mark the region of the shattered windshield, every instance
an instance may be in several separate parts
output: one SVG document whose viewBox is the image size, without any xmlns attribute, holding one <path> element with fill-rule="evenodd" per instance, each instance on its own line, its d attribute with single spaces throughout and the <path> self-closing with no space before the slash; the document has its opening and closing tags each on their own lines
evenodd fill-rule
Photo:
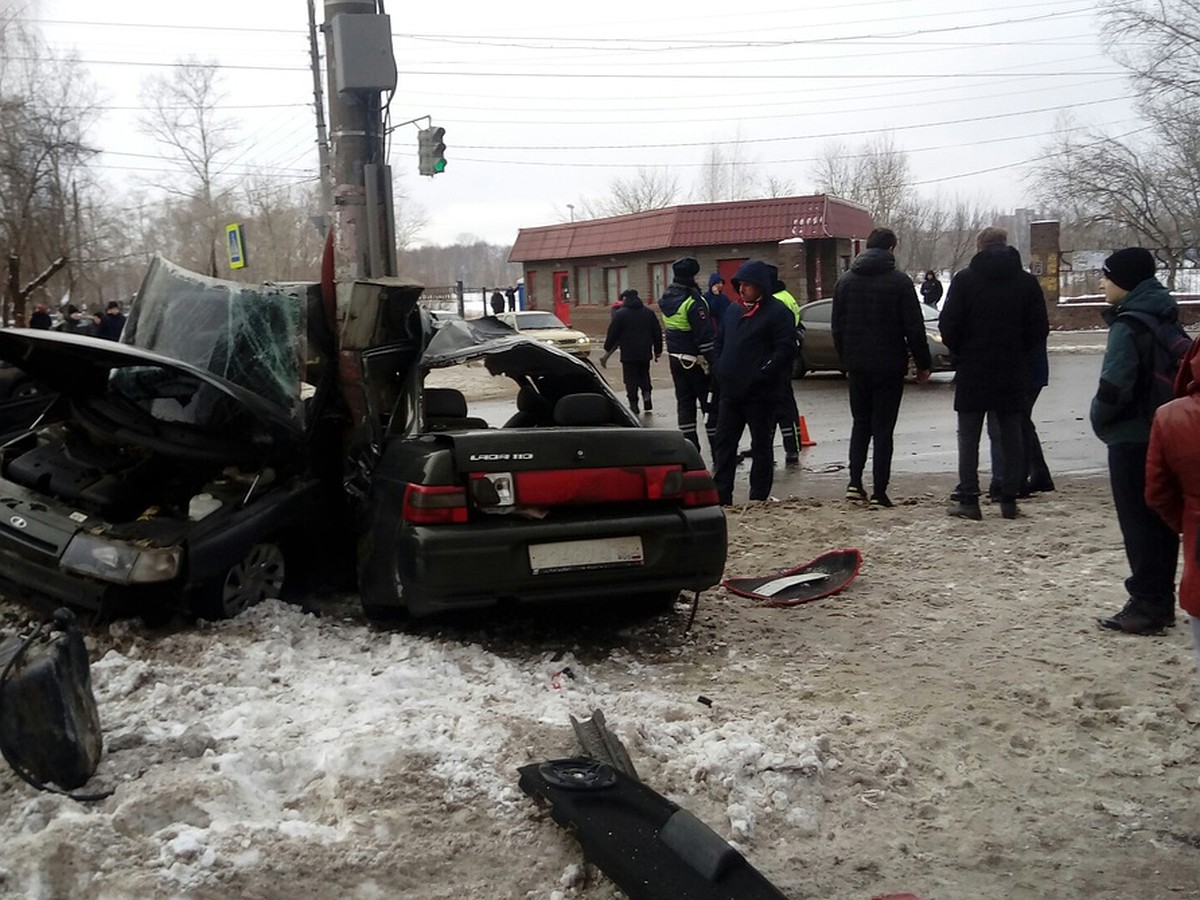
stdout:
<svg viewBox="0 0 1200 900">
<path fill-rule="evenodd" d="M 301 386 L 305 348 L 305 300 L 301 286 L 242 284 L 197 275 L 156 256 L 135 299 L 120 341 L 201 368 L 248 390 L 279 407 L 295 422 L 302 419 Z"/>
</svg>

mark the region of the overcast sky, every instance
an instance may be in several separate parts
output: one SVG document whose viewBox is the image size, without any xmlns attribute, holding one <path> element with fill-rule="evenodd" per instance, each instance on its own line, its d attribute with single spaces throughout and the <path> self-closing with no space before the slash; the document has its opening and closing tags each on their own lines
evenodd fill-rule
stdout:
<svg viewBox="0 0 1200 900">
<path fill-rule="evenodd" d="M 1004 208 L 1036 204 L 1026 177 L 1064 113 L 1119 134 L 1136 129 L 1130 85 L 1102 48 L 1097 2 L 979 0 L 967 11 L 936 0 L 745 0 L 720 13 L 696 2 L 611 0 L 602 4 L 441 2 L 389 5 L 400 84 L 390 107 L 393 124 L 426 115 L 446 128 L 448 171 L 431 179 L 416 174 L 416 127 L 397 127 L 389 153 L 395 176 L 430 219 L 420 242 L 450 243 L 463 233 L 510 244 L 520 227 L 564 222 L 582 199 L 602 196 L 614 179 L 636 176 L 638 166 L 666 168 L 690 194 L 713 144 L 746 163 L 757 175 L 790 181 L 798 194 L 814 192 L 814 161 L 835 141 L 853 150 L 882 132 L 909 155 L 914 183 L 923 194 L 968 197 Z M 285 179 L 315 179 L 317 163 L 305 0 L 209 0 L 202 4 L 134 0 L 108 5 L 89 0 L 42 0 L 32 16 L 56 52 L 76 52 L 99 84 L 105 118 L 95 138 L 105 151 L 98 165 L 112 179 L 161 178 L 163 151 L 134 129 L 141 82 L 188 55 L 221 65 L 226 113 L 240 123 L 246 145 L 228 162 L 231 175 L 261 167 Z"/>
</svg>

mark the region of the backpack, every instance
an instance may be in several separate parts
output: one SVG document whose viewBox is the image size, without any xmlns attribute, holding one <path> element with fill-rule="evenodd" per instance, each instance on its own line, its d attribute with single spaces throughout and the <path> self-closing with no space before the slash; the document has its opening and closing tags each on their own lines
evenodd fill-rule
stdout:
<svg viewBox="0 0 1200 900">
<path fill-rule="evenodd" d="M 1140 311 L 1125 311 L 1118 314 L 1117 319 L 1126 318 L 1139 334 L 1150 334 L 1153 338 L 1148 366 L 1143 366 L 1139 373 L 1137 393 L 1145 399 L 1149 414 L 1175 397 L 1174 384 L 1182 360 L 1192 345 L 1193 341 L 1176 319 L 1162 319 Z"/>
</svg>

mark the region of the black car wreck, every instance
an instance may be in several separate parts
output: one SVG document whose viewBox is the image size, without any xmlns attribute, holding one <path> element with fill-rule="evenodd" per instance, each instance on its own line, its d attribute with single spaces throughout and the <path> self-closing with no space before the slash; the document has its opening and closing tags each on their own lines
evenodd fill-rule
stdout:
<svg viewBox="0 0 1200 900">
<path fill-rule="evenodd" d="M 22 368 L 48 391 L 44 415 L 0 449 L 0 591 L 11 598 L 122 612 L 182 608 L 207 617 L 228 617 L 293 585 L 298 563 L 357 568 L 362 602 L 368 613 L 404 610 L 415 615 L 507 602 L 561 602 L 581 598 L 645 598 L 647 609 L 719 582 L 726 557 L 726 525 L 711 479 L 691 445 L 676 431 L 641 428 L 591 364 L 523 337 L 493 318 L 437 323 L 418 304 L 421 287 L 398 278 L 339 285 L 336 293 L 319 285 L 246 285 L 198 276 L 158 259 L 152 265 L 134 302 L 121 342 L 23 329 L 0 330 L 0 358 Z M 487 374 L 507 386 L 485 416 L 469 415 L 463 391 L 437 383 L 439 375 L 459 371 Z"/>
<path fill-rule="evenodd" d="M 266 596 L 278 596 L 284 582 L 284 546 L 307 536 L 300 522 L 313 522 L 332 495 L 325 485 L 339 474 L 313 452 L 329 442 L 321 435 L 339 427 L 326 410 L 334 388 L 333 345 L 316 290 L 307 286 L 245 286 L 195 275 L 155 259 L 139 292 L 120 343 L 90 337 L 23 329 L 0 330 L 0 357 L 19 366 L 52 393 L 52 401 L 31 428 L 7 441 L 0 453 L 0 590 L 14 599 L 45 599 L 84 608 L 118 610 L 168 604 L 212 617 L 230 616 Z"/>
<path fill-rule="evenodd" d="M 359 589 L 369 613 L 398 607 L 417 614 L 511 602 L 543 602 L 577 598 L 637 599 L 647 608 L 663 607 L 685 589 L 703 590 L 719 581 L 726 557 L 726 526 L 713 483 L 693 446 L 676 430 L 643 428 L 591 364 L 534 340 L 518 337 L 500 322 L 487 318 L 444 323 L 423 351 L 407 341 L 364 354 L 369 436 L 355 456 L 362 477 L 353 483 L 360 519 Z M 460 389 L 430 386 L 454 370 L 465 368 L 507 381 L 514 404 L 502 404 L 493 421 L 470 414 Z"/>
</svg>

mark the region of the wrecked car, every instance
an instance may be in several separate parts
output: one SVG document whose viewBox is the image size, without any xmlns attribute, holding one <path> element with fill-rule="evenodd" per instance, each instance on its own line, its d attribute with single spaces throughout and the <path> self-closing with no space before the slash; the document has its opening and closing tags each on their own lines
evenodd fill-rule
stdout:
<svg viewBox="0 0 1200 900">
<path fill-rule="evenodd" d="M 419 328 L 407 339 L 363 353 L 367 431 L 352 457 L 357 475 L 350 480 L 359 532 L 359 589 L 368 615 L 402 609 L 415 615 L 507 603 L 563 602 L 578 599 L 634 599 L 647 609 L 668 605 L 685 589 L 702 590 L 718 582 L 726 559 L 726 525 L 713 482 L 692 445 L 676 430 L 643 428 L 590 363 L 540 342 L 516 335 L 499 321 L 484 319 L 444 322 L 422 350 Z M 472 410 L 457 383 L 471 373 L 506 384 L 505 398 Z"/>
<path fill-rule="evenodd" d="M 316 286 L 248 286 L 206 278 L 155 259 L 136 298 L 120 343 L 84 336 L 23 329 L 0 330 L 0 357 L 20 368 L 55 395 L 42 417 L 0 449 L 0 590 L 13 599 L 47 598 L 57 604 L 112 611 L 163 603 L 211 617 L 228 617 L 268 596 L 278 596 L 285 581 L 285 549 L 311 539 L 311 525 L 329 517 L 341 461 L 330 450 L 345 424 L 336 416 L 334 347 Z"/>
</svg>

